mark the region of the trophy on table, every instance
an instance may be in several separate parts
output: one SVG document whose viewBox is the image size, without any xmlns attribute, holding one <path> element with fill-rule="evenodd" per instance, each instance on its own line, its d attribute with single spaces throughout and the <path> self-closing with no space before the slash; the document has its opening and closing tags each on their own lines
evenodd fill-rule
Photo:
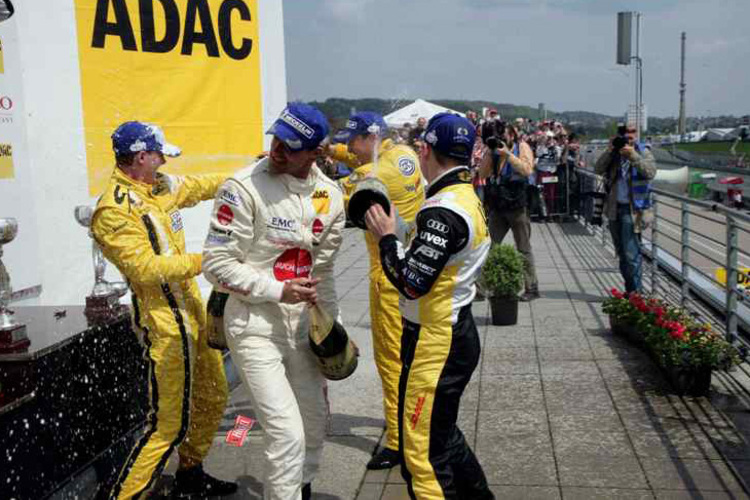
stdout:
<svg viewBox="0 0 750 500">
<path fill-rule="evenodd" d="M 119 298 L 126 294 L 128 287 L 126 283 L 121 281 L 115 282 L 109 282 L 104 279 L 104 275 L 106 268 L 106 262 L 101 249 L 92 237 L 92 254 L 95 282 L 92 292 L 86 298 L 85 315 L 90 322 L 95 323 L 107 322 L 122 313 L 124 308 L 119 302 Z M 82 205 L 76 207 L 74 212 L 76 220 L 80 225 L 89 229 L 89 237 L 93 213 L 93 207 Z"/>
<path fill-rule="evenodd" d="M 31 343 L 27 336 L 26 326 L 17 322 L 13 317 L 14 313 L 8 307 L 10 303 L 12 294 L 12 289 L 9 275 L 2 261 L 2 257 L 3 253 L 2 246 L 9 243 L 15 239 L 18 231 L 18 225 L 16 219 L 12 218 L 2 218 L 0 221 L 0 353 L 16 352 L 25 348 Z"/>
</svg>

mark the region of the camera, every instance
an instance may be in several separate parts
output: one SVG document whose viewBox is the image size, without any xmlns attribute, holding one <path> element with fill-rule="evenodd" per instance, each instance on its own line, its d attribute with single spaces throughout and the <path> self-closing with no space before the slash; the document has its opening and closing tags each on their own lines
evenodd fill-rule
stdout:
<svg viewBox="0 0 750 500">
<path fill-rule="evenodd" d="M 486 146 L 492 150 L 502 146 L 506 146 L 507 148 L 507 144 L 500 138 L 496 136 L 488 137 L 485 141 Z"/>
<path fill-rule="evenodd" d="M 613 138 L 611 142 L 612 146 L 614 152 L 619 152 L 624 146 L 628 144 L 627 130 L 627 126 L 623 125 L 619 125 L 617 129 L 617 136 Z"/>
<path fill-rule="evenodd" d="M 618 135 L 612 141 L 612 145 L 613 149 L 615 152 L 619 152 L 626 144 L 627 146 L 628 141 L 627 137 L 622 136 Z"/>
</svg>

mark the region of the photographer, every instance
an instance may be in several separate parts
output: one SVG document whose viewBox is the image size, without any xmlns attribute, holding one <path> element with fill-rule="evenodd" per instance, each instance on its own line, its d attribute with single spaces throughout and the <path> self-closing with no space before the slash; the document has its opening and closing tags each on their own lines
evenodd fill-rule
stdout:
<svg viewBox="0 0 750 500">
<path fill-rule="evenodd" d="M 618 130 L 618 135 L 612 139 L 610 146 L 596 161 L 595 172 L 604 176 L 607 196 L 604 209 L 609 222 L 610 230 L 627 292 L 640 292 L 642 287 L 641 280 L 641 268 L 640 233 L 646 226 L 651 216 L 650 182 L 656 174 L 655 160 L 651 151 L 636 142 L 636 132 L 634 128 L 621 126 Z"/>
<path fill-rule="evenodd" d="M 580 153 L 580 141 L 575 133 L 571 133 L 567 139 L 561 157 L 562 167 L 560 184 L 568 191 L 569 215 L 580 213 L 579 178 L 576 169 L 583 167 L 583 163 Z"/>
<path fill-rule="evenodd" d="M 520 140 L 518 132 L 512 125 L 501 123 L 494 126 L 494 135 L 486 135 L 491 127 L 482 127 L 483 139 L 487 147 L 479 171 L 480 179 L 486 179 L 485 194 L 485 204 L 488 210 L 489 228 L 493 244 L 500 244 L 509 230 L 512 231 L 516 247 L 524 257 L 525 269 L 525 292 L 519 299 L 523 301 L 529 301 L 539 297 L 538 286 L 531 246 L 531 226 L 528 207 L 528 178 L 532 175 L 534 166 L 534 155 L 529 145 Z"/>
</svg>

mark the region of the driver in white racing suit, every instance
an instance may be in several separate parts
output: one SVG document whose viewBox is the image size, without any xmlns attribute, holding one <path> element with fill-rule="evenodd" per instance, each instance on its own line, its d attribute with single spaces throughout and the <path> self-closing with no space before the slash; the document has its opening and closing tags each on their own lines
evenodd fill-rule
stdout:
<svg viewBox="0 0 750 500">
<path fill-rule="evenodd" d="M 345 218 L 342 193 L 313 163 L 328 132 L 327 120 L 319 110 L 301 103 L 290 103 L 267 133 L 274 135 L 269 156 L 229 178 L 218 192 L 203 255 L 203 269 L 209 279 L 230 293 L 224 314 L 226 337 L 233 361 L 250 393 L 252 404 L 264 430 L 266 466 L 264 477 L 264 499 L 293 500 L 310 498 L 312 482 L 319 468 L 327 420 L 323 390 L 325 383 L 309 345 L 309 304 L 317 303 L 336 319 L 338 313 L 333 274 L 334 259 L 341 243 Z"/>
</svg>

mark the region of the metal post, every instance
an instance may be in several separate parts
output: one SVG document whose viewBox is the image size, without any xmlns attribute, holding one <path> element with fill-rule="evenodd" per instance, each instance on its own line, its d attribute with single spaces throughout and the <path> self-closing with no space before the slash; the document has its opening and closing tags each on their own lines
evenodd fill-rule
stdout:
<svg viewBox="0 0 750 500">
<path fill-rule="evenodd" d="M 727 258 L 726 267 L 726 336 L 728 341 L 732 342 L 736 339 L 737 325 L 737 295 L 736 286 L 738 279 L 738 235 L 737 224 L 731 215 L 727 214 L 726 217 L 727 236 L 726 245 Z"/>
<path fill-rule="evenodd" d="M 635 103 L 636 108 L 635 112 L 636 126 L 636 138 L 640 141 L 641 136 L 642 88 L 642 62 L 640 56 L 640 28 L 641 14 L 635 11 L 634 15 L 636 19 L 636 54 L 635 58 L 636 62 L 635 81 L 636 98 Z"/>
<path fill-rule="evenodd" d="M 651 227 L 651 255 L 652 259 L 651 278 L 651 293 L 655 298 L 658 294 L 658 247 L 657 243 L 658 229 L 657 225 L 658 223 L 658 201 L 656 193 L 652 194 L 653 205 L 653 221 Z"/>
<path fill-rule="evenodd" d="M 686 202 L 681 202 L 681 265 L 682 263 L 681 272 L 682 281 L 681 286 L 681 306 L 685 308 L 689 293 L 689 288 L 690 288 L 688 279 L 689 261 L 689 208 Z"/>
</svg>

